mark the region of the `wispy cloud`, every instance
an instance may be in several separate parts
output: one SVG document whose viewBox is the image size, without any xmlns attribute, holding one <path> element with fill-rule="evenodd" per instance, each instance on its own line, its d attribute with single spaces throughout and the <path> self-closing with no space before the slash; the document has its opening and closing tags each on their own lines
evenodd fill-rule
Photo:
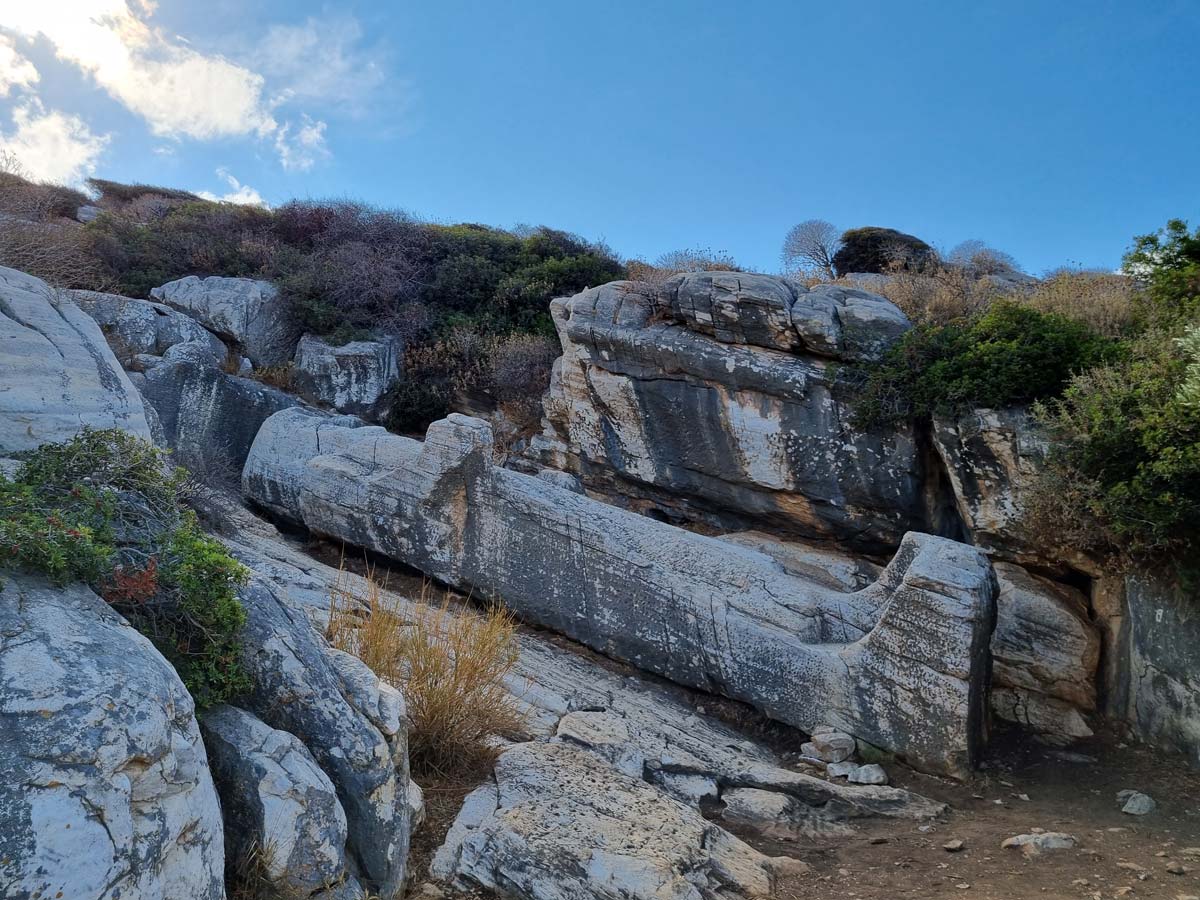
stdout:
<svg viewBox="0 0 1200 900">
<path fill-rule="evenodd" d="M 0 97 L 7 97 L 14 88 L 26 88 L 35 84 L 39 79 L 39 74 L 33 64 L 18 51 L 14 41 L 4 34 L 0 34 Z"/>
<path fill-rule="evenodd" d="M 35 179 L 76 184 L 95 171 L 96 162 L 109 140 L 109 136 L 93 134 L 82 118 L 55 110 L 47 111 L 37 99 L 29 99 L 13 109 L 11 130 L 0 132 L 0 141 L 21 163 L 26 173 Z"/>
<path fill-rule="evenodd" d="M 219 195 L 206 191 L 197 191 L 198 196 L 208 200 L 266 207 L 267 203 L 258 191 L 248 185 L 243 184 L 224 167 L 216 169 L 216 176 L 231 189 L 224 194 Z"/>
<path fill-rule="evenodd" d="M 275 144 L 283 169 L 291 171 L 308 171 L 319 161 L 330 156 L 325 140 L 326 122 L 311 119 L 305 113 L 297 126 L 289 123 L 276 130 Z"/>
<path fill-rule="evenodd" d="M 340 111 L 358 113 L 367 108 L 373 96 L 386 81 L 386 58 L 380 47 L 367 45 L 362 27 L 355 18 L 341 13 L 320 18 L 311 17 L 299 24 L 278 24 L 271 26 L 253 51 L 253 59 L 262 72 L 281 88 L 280 99 L 309 100 L 319 104 L 335 104 Z"/>
</svg>

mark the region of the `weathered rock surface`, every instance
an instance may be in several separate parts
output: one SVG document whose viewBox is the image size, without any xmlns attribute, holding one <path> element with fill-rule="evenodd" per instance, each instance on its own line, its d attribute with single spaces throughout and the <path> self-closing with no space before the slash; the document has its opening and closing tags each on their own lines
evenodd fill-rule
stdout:
<svg viewBox="0 0 1200 900">
<path fill-rule="evenodd" d="M 226 349 L 222 341 L 192 318 L 163 304 L 112 294 L 86 290 L 72 290 L 70 294 L 78 306 L 98 323 L 117 356 L 134 356 L 140 354 L 160 356 L 177 344 L 196 342 L 206 348 L 209 356 L 218 363 L 225 358 Z"/>
<path fill-rule="evenodd" d="M 1088 616 L 1087 599 L 1076 589 L 1033 575 L 1013 564 L 995 563 L 999 588 L 996 627 L 992 639 L 993 669 L 992 709 L 1002 719 L 1023 725 L 1057 742 L 1087 737 L 1093 733 L 1084 716 L 1095 711 L 1097 703 L 1096 680 L 1100 654 L 1100 635 Z"/>
<path fill-rule="evenodd" d="M 544 900 L 590 897 L 635 900 L 658 898 L 725 898 L 731 896 L 764 897 L 771 893 L 775 876 L 771 860 L 700 815 L 698 810 L 667 798 L 643 781 L 622 774 L 588 753 L 560 744 L 526 743 L 503 752 L 496 765 L 494 792 L 476 791 L 467 810 L 473 825 L 460 829 L 461 843 L 443 854 L 443 864 L 450 863 L 457 879 L 465 884 L 517 897 Z"/>
<path fill-rule="evenodd" d="M 67 292 L 54 290 L 43 281 L 13 269 L 0 268 L 0 453 L 32 449 L 43 443 L 67 440 L 84 425 L 99 428 L 119 427 L 149 440 L 151 435 L 141 399 L 114 356 L 96 322 L 77 307 Z"/>
<path fill-rule="evenodd" d="M 777 718 L 806 730 L 825 722 L 906 758 L 918 767 L 961 774 L 972 766 L 982 722 L 988 638 L 992 627 L 994 582 L 987 560 L 974 548 L 926 535 L 910 534 L 876 583 L 849 594 L 789 575 L 775 560 L 724 541 L 685 532 L 492 464 L 491 430 L 483 422 L 456 415 L 431 426 L 425 443 L 389 434 L 380 428 L 338 425 L 289 409 L 264 422 L 243 471 L 243 490 L 253 500 L 316 531 L 375 550 L 480 596 L 499 597 L 521 616 L 574 638 L 602 652 L 680 682 L 748 702 Z"/>
<path fill-rule="evenodd" d="M 347 831 L 346 818 L 331 782 L 301 742 L 291 734 L 270 727 L 251 714 L 231 706 L 219 706 L 202 716 L 202 728 L 215 781 L 222 798 L 225 813 L 226 853 L 239 860 L 259 850 L 265 874 L 277 890 L 289 897 L 305 898 L 333 889 L 357 896 L 361 891 L 348 869 L 345 851 Z"/>
<path fill-rule="evenodd" d="M 274 413 L 301 404 L 299 399 L 285 392 L 253 380 L 226 374 L 205 357 L 199 344 L 186 343 L 173 346 L 161 364 L 146 372 L 139 388 L 147 404 L 155 409 L 167 445 L 176 451 L 181 461 L 188 466 L 203 465 L 213 472 L 227 471 L 235 482 L 261 424 Z M 202 351 L 198 356 L 185 355 L 192 346 Z"/>
<path fill-rule="evenodd" d="M 357 868 L 387 898 L 400 891 L 404 882 L 410 836 L 406 732 L 398 716 L 381 715 L 378 692 L 372 707 L 360 708 L 362 694 L 345 688 L 345 675 L 331 663 L 323 640 L 316 634 L 306 613 L 281 590 L 256 577 L 240 594 L 248 615 L 242 638 L 242 660 L 254 686 L 246 701 L 250 709 L 269 726 L 299 737 L 335 786 L 348 825 L 347 849 Z M 377 721 L 394 730 L 390 734 L 380 730 Z M 369 670 L 354 677 L 371 678 Z"/>
<path fill-rule="evenodd" d="M 297 390 L 304 395 L 344 413 L 371 416 L 379 415 L 385 395 L 401 376 L 401 349 L 397 340 L 354 341 L 338 346 L 306 333 L 296 348 L 294 377 Z"/>
<path fill-rule="evenodd" d="M 299 335 L 275 287 L 269 282 L 243 278 L 187 276 L 153 289 L 150 297 L 190 316 L 211 331 L 239 345 L 255 366 L 272 366 L 284 364 L 292 357 Z"/>
<path fill-rule="evenodd" d="M 1141 739 L 1185 754 L 1193 766 L 1200 766 L 1200 618 L 1196 614 L 1196 598 L 1174 582 L 1142 576 L 1109 579 L 1103 612 L 1106 618 L 1106 655 L 1109 660 L 1108 713 L 1128 722 Z"/>
<path fill-rule="evenodd" d="M 826 293 L 810 292 L 786 309 L 792 290 L 785 281 L 761 276 L 736 276 L 745 289 L 725 284 L 729 273 L 708 273 L 675 281 L 675 294 L 620 281 L 553 302 L 551 310 L 563 348 L 546 395 L 543 433 L 531 443 L 530 453 L 543 465 L 579 474 L 588 487 L 635 504 L 732 528 L 760 528 L 789 535 L 856 539 L 878 550 L 893 549 L 906 531 L 921 527 L 928 517 L 922 483 L 922 452 L 911 428 L 862 432 L 852 426 L 854 390 L 823 357 L 788 352 L 800 349 L 854 356 L 844 342 L 854 334 L 853 347 L 886 343 L 902 329 L 878 306 L 887 302 L 858 298 L 849 306 L 839 306 Z M 846 322 L 813 346 L 806 345 L 790 319 L 802 308 L 814 316 L 831 304 L 845 315 L 860 302 L 889 324 L 879 330 Z"/>
<path fill-rule="evenodd" d="M 224 897 L 221 812 L 190 698 L 171 665 L 144 638 L 85 586 L 53 587 L 39 579 L 6 575 L 0 598 L 0 836 L 0 890 L 6 898 L 189 898 L 219 900 Z"/>
</svg>

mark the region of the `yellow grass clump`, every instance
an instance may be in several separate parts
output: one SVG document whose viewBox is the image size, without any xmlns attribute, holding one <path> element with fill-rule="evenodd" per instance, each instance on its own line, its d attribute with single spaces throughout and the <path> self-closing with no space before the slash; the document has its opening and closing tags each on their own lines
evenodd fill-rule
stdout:
<svg viewBox="0 0 1200 900">
<path fill-rule="evenodd" d="M 439 602 L 433 602 L 431 586 L 424 584 L 419 601 L 403 605 L 385 599 L 385 588 L 371 567 L 358 587 L 343 567 L 331 592 L 330 622 L 327 635 L 332 645 L 357 656 L 385 680 L 403 690 L 410 722 L 409 755 L 414 774 L 440 777 L 477 768 L 494 755 L 487 742 L 493 735 L 510 736 L 522 732 L 525 718 L 506 684 L 520 656 L 513 613 L 496 605 L 480 611 L 465 605 L 456 608 L 448 591 Z"/>
</svg>

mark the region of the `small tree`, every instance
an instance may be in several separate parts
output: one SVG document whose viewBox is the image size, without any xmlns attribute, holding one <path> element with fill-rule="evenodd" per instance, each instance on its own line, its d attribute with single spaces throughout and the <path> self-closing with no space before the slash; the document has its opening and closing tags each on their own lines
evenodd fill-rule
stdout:
<svg viewBox="0 0 1200 900">
<path fill-rule="evenodd" d="M 785 237 L 781 255 L 784 268 L 789 271 L 812 269 L 830 277 L 834 277 L 833 258 L 842 245 L 841 234 L 838 228 L 828 221 L 816 219 L 811 219 L 797 224 L 790 229 Z"/>
<path fill-rule="evenodd" d="M 994 275 L 1008 275 L 1020 273 L 1020 267 L 1011 255 L 991 247 L 981 240 L 973 239 L 964 241 L 952 249 L 948 257 L 950 263 L 966 269 L 977 276 Z"/>
</svg>

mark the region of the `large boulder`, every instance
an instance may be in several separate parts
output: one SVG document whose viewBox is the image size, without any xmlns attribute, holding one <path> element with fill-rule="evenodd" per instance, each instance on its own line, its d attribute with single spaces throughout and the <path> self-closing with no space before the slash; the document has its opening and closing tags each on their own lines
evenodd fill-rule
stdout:
<svg viewBox="0 0 1200 900">
<path fill-rule="evenodd" d="M 667 798 L 641 780 L 623 774 L 588 753 L 562 744 L 526 743 L 505 751 L 497 762 L 494 782 L 477 791 L 464 809 L 467 815 L 434 866 L 438 875 L 452 877 L 463 886 L 531 900 L 566 900 L 583 897 L 635 900 L 727 900 L 731 897 L 767 897 L 773 892 L 777 863 L 701 816 L 695 808 Z"/>
<path fill-rule="evenodd" d="M 407 735 L 402 703 L 394 702 L 394 691 L 364 692 L 359 686 L 365 681 L 379 682 L 361 662 L 352 678 L 347 670 L 352 664 L 343 658 L 335 667 L 322 638 L 315 632 L 306 611 L 290 600 L 286 592 L 257 577 L 239 594 L 248 615 L 242 635 L 242 660 L 253 685 L 244 705 L 268 725 L 298 737 L 331 780 L 347 819 L 347 851 L 361 875 L 389 900 L 403 889 L 411 828 L 408 792 Z"/>
<path fill-rule="evenodd" d="M 553 302 L 551 310 L 564 352 L 553 368 L 542 433 L 531 442 L 530 454 L 542 465 L 580 475 L 588 488 L 640 508 L 733 529 L 757 528 L 791 536 L 853 539 L 879 553 L 894 548 L 906 530 L 924 529 L 927 519 L 922 450 L 912 426 L 863 431 L 852 426 L 856 388 L 828 358 L 858 359 L 879 353 L 908 326 L 902 314 L 884 299 L 850 289 L 830 288 L 804 292 L 781 279 L 725 273 L 679 276 L 661 289 L 620 281 Z"/>
<path fill-rule="evenodd" d="M 39 279 L 13 269 L 0 267 L 0 374 L 0 453 L 28 450 L 47 442 L 67 440 L 83 426 L 98 428 L 120 427 L 149 440 L 151 433 L 141 399 L 114 356 L 96 322 L 77 307 L 67 292 L 55 290 Z"/>
<path fill-rule="evenodd" d="M 222 341 L 192 318 L 163 304 L 118 295 L 87 290 L 72 290 L 70 294 L 78 306 L 99 324 L 110 345 L 124 364 L 126 359 L 141 354 L 160 356 L 175 345 L 190 342 L 197 342 L 207 349 L 208 355 L 218 362 L 222 361 L 227 353 Z"/>
<path fill-rule="evenodd" d="M 151 297 L 194 318 L 208 329 L 228 340 L 236 342 L 255 366 L 271 366 L 282 365 L 291 359 L 299 334 L 276 288 L 269 282 L 244 278 L 188 276 L 152 289 Z"/>
<path fill-rule="evenodd" d="M 1093 732 L 1084 717 L 1094 712 L 1097 705 L 1096 681 L 1100 655 L 1100 633 L 1089 619 L 1087 598 L 1075 588 L 1030 574 L 1016 564 L 995 563 L 999 588 L 996 627 L 992 638 L 993 670 L 992 709 L 1000 718 L 1022 725 L 1057 743 L 1090 736 Z"/>
<path fill-rule="evenodd" d="M 190 697 L 174 670 L 150 643 L 85 586 L 55 587 L 34 578 L 8 576 L 0 596 L 0 829 L 0 880 L 5 898 L 35 898 L 179 898 L 219 900 L 224 897 L 221 813 Z"/>
<path fill-rule="evenodd" d="M 334 786 L 305 747 L 294 735 L 272 728 L 245 710 L 221 705 L 202 716 L 202 726 L 212 771 L 225 808 L 226 851 L 233 859 L 249 859 L 256 853 L 266 877 L 281 895 L 298 898 L 338 895 L 358 896 L 362 893 L 349 869 L 345 853 L 347 821 Z"/>
<path fill-rule="evenodd" d="M 224 473 L 236 480 L 259 428 L 266 419 L 280 410 L 297 406 L 301 403 L 295 396 L 257 381 L 227 374 L 205 357 L 200 346 L 190 343 L 173 346 L 164 361 L 146 372 L 139 382 L 139 389 L 147 404 L 155 410 L 166 445 L 175 450 L 180 460 L 191 467 L 203 467 L 206 473 L 218 475 Z M 184 355 L 191 347 L 197 347 L 199 356 Z"/>
<path fill-rule="evenodd" d="M 301 338 L 295 353 L 294 384 L 300 393 L 341 412 L 375 417 L 382 412 L 381 405 L 386 394 L 399 379 L 401 372 L 401 348 L 396 340 L 353 341 L 336 345 L 307 333 Z"/>
<path fill-rule="evenodd" d="M 962 774 L 972 766 L 981 732 L 994 594 L 992 570 L 979 550 L 930 535 L 909 534 L 877 581 L 850 594 L 792 574 L 768 556 L 728 542 L 692 533 L 593 500 L 569 489 L 494 465 L 491 431 L 485 422 L 456 415 L 431 426 L 424 444 L 372 427 L 330 423 L 300 410 L 284 410 L 263 424 L 243 471 L 243 489 L 251 500 L 323 534 L 384 554 L 477 595 L 500 598 L 523 618 L 556 630 L 603 652 L 687 685 L 725 694 L 803 729 L 829 723 L 934 771 Z"/>
</svg>

